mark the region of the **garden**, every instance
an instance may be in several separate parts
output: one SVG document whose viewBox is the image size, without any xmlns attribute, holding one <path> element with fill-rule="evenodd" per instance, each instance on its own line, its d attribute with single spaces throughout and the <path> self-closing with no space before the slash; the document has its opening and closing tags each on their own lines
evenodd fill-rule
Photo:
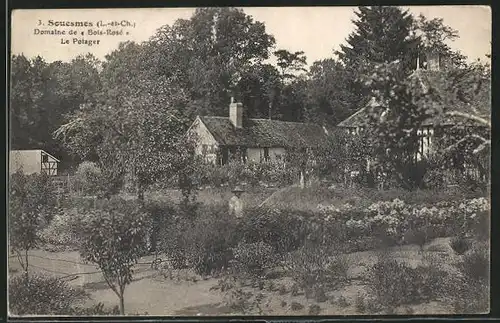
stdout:
<svg viewBox="0 0 500 323">
<path fill-rule="evenodd" d="M 357 7 L 353 29 L 335 54 L 308 65 L 305 51 L 290 52 L 278 46 L 263 24 L 239 8 L 197 8 L 191 17 L 160 28 L 147 41 L 122 43 L 101 60 L 90 54 L 64 62 L 14 55 L 11 64 L 11 150 L 40 147 L 61 159 L 59 174 L 66 168 L 70 190 L 56 190 L 53 178 L 42 174 L 10 173 L 8 225 L 9 310 L 11 315 L 297 315 L 424 314 L 484 313 L 489 311 L 490 218 L 491 74 L 489 63 L 473 62 L 447 45 L 459 35 L 441 19 L 416 16 L 399 7 Z M 266 161 L 267 134 L 254 134 L 265 139 L 261 164 L 229 155 L 225 166 L 206 163 L 206 144 L 188 133 L 198 116 L 227 116 L 227 105 L 235 99 L 245 105 L 244 117 L 320 124 L 327 138 L 324 143 L 291 142 L 283 137 L 284 153 L 277 162 Z M 445 65 L 437 71 L 420 67 L 420 56 L 437 50 Z M 235 185 L 243 187 L 241 217 L 232 216 L 228 205 Z M 347 129 L 340 124 L 359 119 Z M 230 140 L 222 146 L 241 145 Z M 252 148 L 252 139 L 241 147 Z"/>
<path fill-rule="evenodd" d="M 72 315 L 149 314 L 154 315 L 290 315 L 483 313 L 489 310 L 489 201 L 484 192 L 457 187 L 444 190 L 421 190 L 406 192 L 399 189 L 382 190 L 315 183 L 303 189 L 295 185 L 273 188 L 249 185 L 243 196 L 244 214 L 240 219 L 230 216 L 227 204 L 231 188 L 223 185 L 196 190 L 187 200 L 178 189 L 154 189 L 145 193 L 144 202 L 124 194 L 105 199 L 76 193 L 58 200 L 51 190 L 50 178 L 44 176 L 12 174 L 9 271 L 10 275 L 9 303 L 11 314 Z M 78 172 L 84 187 L 98 187 L 87 164 Z"/>
</svg>

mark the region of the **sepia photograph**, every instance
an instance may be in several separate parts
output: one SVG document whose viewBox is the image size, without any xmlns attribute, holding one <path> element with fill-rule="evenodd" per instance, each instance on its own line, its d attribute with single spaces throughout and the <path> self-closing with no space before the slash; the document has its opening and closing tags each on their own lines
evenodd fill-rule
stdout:
<svg viewBox="0 0 500 323">
<path fill-rule="evenodd" d="M 492 28 L 491 8 L 485 5 L 421 6 L 226 7 L 95 9 L 19 9 L 11 11 L 10 53 L 8 186 L 7 215 L 8 312 L 10 317 L 41 316 L 293 316 L 489 314 L 490 308 L 491 54 Z"/>
</svg>

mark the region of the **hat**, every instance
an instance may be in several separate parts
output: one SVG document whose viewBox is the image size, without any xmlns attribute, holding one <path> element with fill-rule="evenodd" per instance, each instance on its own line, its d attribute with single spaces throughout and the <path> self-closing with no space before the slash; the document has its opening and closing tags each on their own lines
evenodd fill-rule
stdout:
<svg viewBox="0 0 500 323">
<path fill-rule="evenodd" d="M 237 192 L 241 193 L 245 191 L 239 186 L 236 186 L 232 191 L 233 193 L 237 193 Z"/>
</svg>

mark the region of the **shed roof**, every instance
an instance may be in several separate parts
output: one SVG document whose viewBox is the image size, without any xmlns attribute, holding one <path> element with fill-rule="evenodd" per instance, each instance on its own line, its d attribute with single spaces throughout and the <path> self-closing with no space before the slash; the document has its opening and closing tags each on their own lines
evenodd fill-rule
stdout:
<svg viewBox="0 0 500 323">
<path fill-rule="evenodd" d="M 328 131 L 320 125 L 308 123 L 292 122 L 264 119 L 245 119 L 242 128 L 236 128 L 232 123 L 228 117 L 200 116 L 201 120 L 220 145 L 232 146 L 263 147 L 313 147 L 320 146 L 326 143 L 328 139 Z"/>
</svg>

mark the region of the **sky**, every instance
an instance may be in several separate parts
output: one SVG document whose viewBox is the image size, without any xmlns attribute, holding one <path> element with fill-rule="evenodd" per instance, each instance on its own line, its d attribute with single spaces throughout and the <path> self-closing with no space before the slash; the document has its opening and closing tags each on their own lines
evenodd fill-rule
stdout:
<svg viewBox="0 0 500 323">
<path fill-rule="evenodd" d="M 173 24 L 178 18 L 189 19 L 195 8 L 177 8 L 147 9 L 54 9 L 20 10 L 12 11 L 11 50 L 13 54 L 23 54 L 28 57 L 41 56 L 48 62 L 59 60 L 68 61 L 80 54 L 91 52 L 100 59 L 117 48 L 119 43 L 126 40 L 141 42 L 152 36 L 159 27 Z M 304 51 L 309 65 L 314 61 L 333 57 L 333 50 L 340 49 L 339 44 L 345 44 L 345 39 L 354 29 L 353 23 L 355 7 L 244 7 L 244 11 L 256 20 L 265 23 L 266 31 L 276 38 L 276 49 L 285 49 L 291 51 Z M 491 53 L 491 35 L 492 31 L 491 10 L 486 6 L 413 6 L 404 8 L 416 15 L 422 13 L 428 18 L 443 18 L 445 24 L 459 31 L 460 38 L 448 44 L 455 50 L 459 50 L 471 60 L 479 59 L 486 61 L 485 54 Z M 112 19 L 118 21 L 126 20 L 135 24 L 135 28 L 124 28 L 124 35 L 102 36 L 83 36 L 87 39 L 99 40 L 99 44 L 72 44 L 74 36 L 64 35 L 35 35 L 35 28 L 52 30 L 57 27 L 48 27 L 49 21 L 89 21 L 95 25 L 99 20 L 108 21 Z M 67 33 L 74 28 L 68 27 L 58 27 Z M 61 44 L 62 39 L 69 40 L 71 44 Z M 77 28 L 79 33 L 89 28 Z M 45 25 L 40 27 L 39 22 Z"/>
</svg>

